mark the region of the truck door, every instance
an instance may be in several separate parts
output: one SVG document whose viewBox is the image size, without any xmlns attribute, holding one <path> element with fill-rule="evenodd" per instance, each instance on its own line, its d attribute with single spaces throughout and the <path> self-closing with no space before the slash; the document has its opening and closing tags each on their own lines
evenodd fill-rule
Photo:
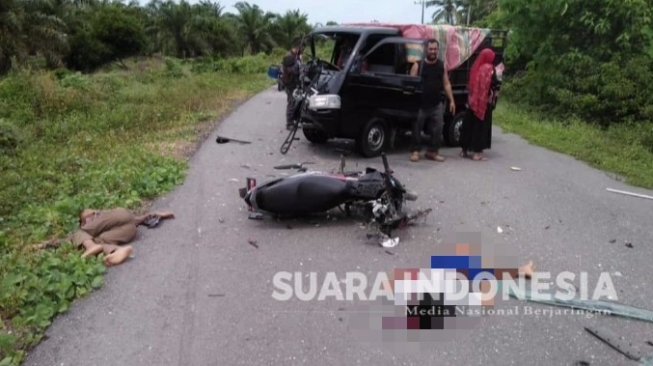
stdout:
<svg viewBox="0 0 653 366">
<path fill-rule="evenodd" d="M 365 119 L 366 115 L 380 115 L 389 120 L 400 122 L 406 122 L 415 117 L 418 109 L 421 93 L 421 78 L 410 75 L 411 64 L 407 56 L 407 46 L 412 45 L 423 46 L 423 41 L 398 37 L 389 37 L 380 41 L 365 54 L 357 58 L 352 67 L 343 89 L 343 97 L 347 102 L 343 101 L 343 109 L 347 103 L 352 114 L 365 114 L 359 118 Z"/>
</svg>

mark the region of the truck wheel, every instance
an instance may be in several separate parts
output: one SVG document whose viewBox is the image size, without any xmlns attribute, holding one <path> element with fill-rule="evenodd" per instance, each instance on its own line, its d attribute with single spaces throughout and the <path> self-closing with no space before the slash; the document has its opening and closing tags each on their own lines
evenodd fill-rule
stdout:
<svg viewBox="0 0 653 366">
<path fill-rule="evenodd" d="M 375 157 L 380 155 L 384 150 L 389 139 L 387 130 L 383 120 L 375 118 L 368 122 L 362 130 L 357 142 L 358 149 L 363 156 L 368 157 Z"/>
<path fill-rule="evenodd" d="M 460 135 L 462 124 L 465 114 L 465 112 L 461 112 L 456 114 L 449 124 L 446 132 L 447 134 L 448 146 L 455 147 L 460 146 Z"/>
<path fill-rule="evenodd" d="M 302 130 L 306 139 L 312 143 L 319 144 L 325 143 L 328 139 L 327 135 L 324 132 L 317 129 L 311 128 L 305 128 Z"/>
</svg>

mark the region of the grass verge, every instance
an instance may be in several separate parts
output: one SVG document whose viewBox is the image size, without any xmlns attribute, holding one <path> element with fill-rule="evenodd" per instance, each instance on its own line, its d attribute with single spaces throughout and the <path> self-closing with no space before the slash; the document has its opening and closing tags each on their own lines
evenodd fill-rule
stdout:
<svg viewBox="0 0 653 366">
<path fill-rule="evenodd" d="M 653 189 L 653 121 L 645 123 L 631 123 L 615 124 L 606 129 L 575 119 L 562 120 L 545 117 L 540 113 L 528 111 L 521 107 L 504 100 L 498 106 L 494 113 L 494 120 L 504 131 L 518 134 L 533 143 L 574 157 L 604 171 L 615 173 L 625 179 L 627 183 L 641 187 Z"/>
<path fill-rule="evenodd" d="M 20 71 L 0 80 L 0 268 L 0 366 L 19 365 L 27 351 L 41 340 L 44 332 L 56 315 L 66 311 L 73 300 L 103 285 L 104 266 L 99 259 L 81 260 L 79 254 L 69 243 L 54 251 L 33 251 L 30 245 L 47 239 L 64 237 L 75 229 L 80 210 L 89 207 L 98 208 L 125 207 L 138 210 L 145 202 L 173 189 L 184 180 L 187 159 L 201 135 L 236 104 L 272 84 L 263 73 L 273 60 L 259 55 L 241 59 L 185 63 L 175 59 L 144 59 L 127 62 L 128 69 L 110 69 L 91 75 L 67 72 Z"/>
</svg>

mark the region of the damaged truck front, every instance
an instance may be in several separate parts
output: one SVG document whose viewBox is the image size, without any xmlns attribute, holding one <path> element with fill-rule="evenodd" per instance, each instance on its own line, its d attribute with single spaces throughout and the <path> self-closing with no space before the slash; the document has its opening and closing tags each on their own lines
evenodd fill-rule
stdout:
<svg viewBox="0 0 653 366">
<path fill-rule="evenodd" d="M 361 154 L 368 157 L 376 156 L 388 148 L 392 148 L 397 137 L 410 130 L 410 126 L 417 114 L 422 90 L 421 78 L 409 75 L 413 63 L 421 61 L 425 38 L 441 38 L 441 44 L 451 39 L 450 47 L 441 47 L 441 56 L 445 60 L 454 92 L 458 114 L 445 116 L 444 140 L 451 145 L 457 145 L 460 123 L 466 106 L 468 74 L 475 57 L 483 48 L 492 47 L 497 54 L 497 65 L 501 63 L 505 37 L 505 32 L 446 26 L 403 26 L 353 25 L 321 28 L 313 32 L 306 41 L 310 59 L 307 65 L 307 75 L 311 81 L 308 87 L 311 92 L 306 94 L 307 101 L 302 109 L 300 119 L 305 138 L 314 143 L 323 143 L 332 138 L 354 139 Z"/>
</svg>

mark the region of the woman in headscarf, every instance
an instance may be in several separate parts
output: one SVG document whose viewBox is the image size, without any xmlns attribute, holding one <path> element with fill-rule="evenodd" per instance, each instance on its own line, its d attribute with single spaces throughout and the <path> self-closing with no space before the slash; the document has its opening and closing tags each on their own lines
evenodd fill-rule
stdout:
<svg viewBox="0 0 653 366">
<path fill-rule="evenodd" d="M 481 51 L 470 72 L 468 103 L 469 107 L 462 123 L 460 141 L 462 149 L 461 157 L 470 157 L 468 153 L 473 151 L 472 160 L 479 161 L 484 161 L 488 159 L 483 156 L 483 150 L 491 148 L 492 111 L 496 103 L 497 94 L 499 82 L 496 76 L 494 67 L 495 53 L 490 49 L 487 48 Z"/>
</svg>

